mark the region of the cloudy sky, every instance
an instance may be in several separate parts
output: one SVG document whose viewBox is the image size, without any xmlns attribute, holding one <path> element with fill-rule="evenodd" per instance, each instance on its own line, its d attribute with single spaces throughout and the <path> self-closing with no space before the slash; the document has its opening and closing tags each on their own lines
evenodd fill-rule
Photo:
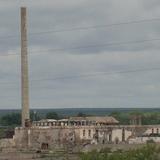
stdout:
<svg viewBox="0 0 160 160">
<path fill-rule="evenodd" d="M 11 108 L 9 109 L 21 108 L 20 85 L 20 6 L 26 6 L 28 11 L 28 39 L 29 61 L 30 87 L 30 104 L 31 108 L 38 108 L 93 107 L 104 107 L 108 108 L 115 107 L 160 107 L 160 40 L 153 39 L 160 39 L 160 0 L 154 0 L 81 0 L 0 0 L 0 109 Z M 144 40 L 150 40 L 144 43 L 132 43 L 124 44 L 127 42 L 140 42 Z M 138 21 L 138 23 L 128 23 L 128 22 Z M 122 43 L 120 46 L 116 43 Z"/>
</svg>

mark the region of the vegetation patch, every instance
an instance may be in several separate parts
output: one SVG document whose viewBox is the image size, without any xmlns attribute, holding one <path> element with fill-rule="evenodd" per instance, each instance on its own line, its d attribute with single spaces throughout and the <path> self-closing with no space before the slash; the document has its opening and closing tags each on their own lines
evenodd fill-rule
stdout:
<svg viewBox="0 0 160 160">
<path fill-rule="evenodd" d="M 119 150 L 114 152 L 109 152 L 111 151 L 107 149 L 99 152 L 95 150 L 92 151 L 87 153 L 81 153 L 80 158 L 81 156 L 81 160 L 159 160 L 160 158 L 160 146 L 158 146 L 154 144 L 149 144 L 143 147 L 144 148 L 137 149 L 126 151 Z"/>
</svg>

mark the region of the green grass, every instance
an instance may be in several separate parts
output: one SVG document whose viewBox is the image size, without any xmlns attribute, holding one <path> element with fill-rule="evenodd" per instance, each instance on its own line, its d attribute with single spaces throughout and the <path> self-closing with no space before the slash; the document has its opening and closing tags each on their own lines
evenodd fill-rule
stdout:
<svg viewBox="0 0 160 160">
<path fill-rule="evenodd" d="M 108 150 L 107 150 L 104 152 L 98 152 L 95 150 L 91 152 L 87 153 L 83 153 L 80 155 L 81 159 L 82 160 L 159 160 L 160 158 L 160 147 L 155 145 L 156 144 L 149 144 L 151 145 L 146 145 L 146 146 L 139 149 L 137 149 L 126 151 L 121 151 L 123 150 L 116 151 L 112 153 Z"/>
</svg>

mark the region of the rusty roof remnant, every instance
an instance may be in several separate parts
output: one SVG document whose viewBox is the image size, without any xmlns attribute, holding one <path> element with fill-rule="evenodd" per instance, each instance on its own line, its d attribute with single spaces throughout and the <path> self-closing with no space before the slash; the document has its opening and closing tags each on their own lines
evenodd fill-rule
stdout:
<svg viewBox="0 0 160 160">
<path fill-rule="evenodd" d="M 113 117 L 111 116 L 91 116 L 89 117 L 70 117 L 69 120 L 74 121 L 95 121 L 93 122 L 98 123 L 113 124 L 117 124 L 120 122 Z"/>
</svg>

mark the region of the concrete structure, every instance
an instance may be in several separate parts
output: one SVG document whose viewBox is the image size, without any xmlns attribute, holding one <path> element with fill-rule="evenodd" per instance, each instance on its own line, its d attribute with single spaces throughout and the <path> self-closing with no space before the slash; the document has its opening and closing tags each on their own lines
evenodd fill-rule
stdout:
<svg viewBox="0 0 160 160">
<path fill-rule="evenodd" d="M 51 149 L 57 147 L 65 147 L 65 145 L 69 145 L 72 146 L 79 145 L 92 144 L 103 143 L 101 144 L 111 143 L 116 140 L 112 139 L 117 137 L 114 132 L 112 134 L 112 127 L 116 127 L 118 123 L 118 122 L 115 118 L 106 116 L 104 117 L 72 117 L 68 119 L 57 120 L 51 119 L 41 120 L 33 123 L 31 127 L 20 127 L 15 129 L 15 135 L 13 139 L 18 149 L 19 148 L 24 148 L 31 147 L 37 149 L 46 149 L 50 148 Z M 122 137 L 118 139 L 121 141 Z"/>
<path fill-rule="evenodd" d="M 116 118 L 104 116 L 106 117 L 72 117 L 68 119 L 56 120 L 49 119 L 37 121 L 32 123 L 32 126 L 28 127 L 20 127 L 15 129 L 15 134 L 13 139 L 15 144 L 17 148 L 23 148 L 42 149 L 46 149 L 65 148 L 67 145 L 73 148 L 76 146 L 84 146 L 88 144 L 122 144 L 141 143 L 145 143 L 151 139 L 156 142 L 160 142 L 160 137 L 159 133 L 160 129 L 160 125 L 131 125 L 118 125 Z"/>
<path fill-rule="evenodd" d="M 26 9 L 27 8 L 23 7 L 21 9 L 21 90 L 22 106 L 22 127 L 25 127 L 25 123 L 28 119 L 29 121 L 29 91 L 28 70 L 28 64 L 27 47 L 27 20 Z"/>
<path fill-rule="evenodd" d="M 31 124 L 34 126 L 99 126 L 110 125 L 114 125 L 119 123 L 115 118 L 107 116 L 101 117 L 94 117 L 90 116 L 92 117 L 71 117 L 68 119 L 54 120 L 56 119 L 43 119 L 39 121 L 36 121 Z"/>
</svg>

